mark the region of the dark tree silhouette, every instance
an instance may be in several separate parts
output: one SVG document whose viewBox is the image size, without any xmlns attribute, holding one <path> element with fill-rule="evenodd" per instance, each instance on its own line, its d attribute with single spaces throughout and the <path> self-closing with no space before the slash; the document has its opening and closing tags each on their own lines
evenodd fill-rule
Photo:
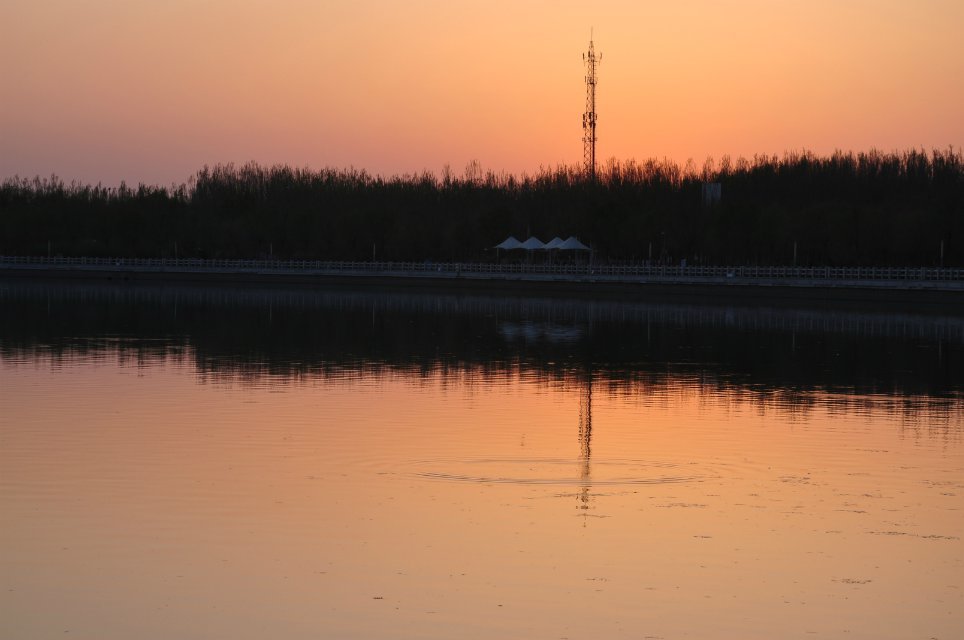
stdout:
<svg viewBox="0 0 964 640">
<path fill-rule="evenodd" d="M 593 246 L 597 260 L 688 262 L 697 264 L 898 265 L 964 266 L 964 155 L 952 148 L 940 151 L 838 153 L 822 158 L 808 152 L 706 163 L 702 169 L 660 161 L 604 163 L 592 181 L 578 168 L 565 166 L 522 177 L 482 171 L 477 165 L 460 177 L 427 173 L 386 178 L 357 170 L 221 165 L 201 169 L 187 185 L 164 187 L 147 186 L 110 188 L 63 182 L 57 178 L 10 179 L 0 184 L 0 253 L 10 255 L 47 255 L 142 257 L 258 257 L 367 260 L 374 254 L 380 260 L 493 260 L 496 254 L 488 248 L 510 235 L 550 237 L 575 235 Z M 707 206 L 701 192 L 705 181 L 721 183 L 722 200 Z"/>
</svg>

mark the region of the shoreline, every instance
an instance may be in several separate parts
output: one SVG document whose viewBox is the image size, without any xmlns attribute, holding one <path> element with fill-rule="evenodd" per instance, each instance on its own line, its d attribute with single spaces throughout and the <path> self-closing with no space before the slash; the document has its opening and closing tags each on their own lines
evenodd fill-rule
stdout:
<svg viewBox="0 0 964 640">
<path fill-rule="evenodd" d="M 677 267 L 555 267 L 544 265 L 492 265 L 471 263 L 315 263 L 254 260 L 248 261 L 57 259 L 0 258 L 0 279 L 30 279 L 146 283 L 249 284 L 323 288 L 328 287 L 460 291 L 480 293 L 644 299 L 661 298 L 716 300 L 737 298 L 749 302 L 762 299 L 814 301 L 914 303 L 964 307 L 964 269 L 880 269 Z"/>
</svg>

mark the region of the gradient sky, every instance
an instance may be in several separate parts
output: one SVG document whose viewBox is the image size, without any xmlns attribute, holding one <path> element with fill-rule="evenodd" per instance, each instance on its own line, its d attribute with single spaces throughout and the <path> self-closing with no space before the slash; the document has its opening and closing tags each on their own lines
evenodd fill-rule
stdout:
<svg viewBox="0 0 964 640">
<path fill-rule="evenodd" d="M 184 183 L 202 165 L 231 162 L 363 168 L 384 175 L 441 170 L 447 164 L 459 175 L 471 159 L 492 170 L 519 173 L 582 161 L 581 116 L 585 106 L 583 58 L 592 26 L 597 50 L 603 53 L 598 94 L 599 158 L 667 158 L 680 162 L 807 149 L 815 151 L 960 147 L 964 139 L 964 2 L 953 0 L 807 0 L 547 1 L 359 0 L 332 2 L 300 0 L 3 0 L 0 15 L 0 178 L 56 174 L 70 182 Z"/>
</svg>

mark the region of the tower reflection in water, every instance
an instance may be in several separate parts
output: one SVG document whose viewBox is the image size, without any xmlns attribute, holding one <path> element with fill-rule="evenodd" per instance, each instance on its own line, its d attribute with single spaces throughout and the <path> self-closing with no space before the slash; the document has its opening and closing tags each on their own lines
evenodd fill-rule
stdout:
<svg viewBox="0 0 964 640">
<path fill-rule="evenodd" d="M 578 507 L 584 515 L 584 524 L 590 508 L 592 483 L 591 482 L 591 449 L 592 427 L 592 373 L 590 369 L 586 375 L 586 379 L 580 390 L 579 421 L 579 450 L 580 490 L 578 494 Z"/>
</svg>

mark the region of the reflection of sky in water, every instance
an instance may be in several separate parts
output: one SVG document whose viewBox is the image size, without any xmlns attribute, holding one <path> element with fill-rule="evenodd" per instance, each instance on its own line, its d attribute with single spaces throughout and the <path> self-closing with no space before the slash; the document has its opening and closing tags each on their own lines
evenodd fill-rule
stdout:
<svg viewBox="0 0 964 640">
<path fill-rule="evenodd" d="M 721 629 L 739 629 L 739 637 L 766 638 L 816 634 L 862 637 L 954 636 L 961 627 L 962 505 L 964 469 L 960 403 L 810 391 L 811 405 L 780 402 L 741 386 L 701 386 L 683 377 L 635 386 L 581 372 L 559 377 L 525 375 L 518 369 L 353 370 L 340 376 L 200 376 L 194 358 L 125 359 L 116 346 L 55 361 L 47 351 L 0 362 L 0 434 L 3 588 L 0 627 L 3 637 L 184 637 L 517 637 L 718 637 Z"/>
<path fill-rule="evenodd" d="M 105 287 L 73 289 L 27 285 L 0 289 L 0 510 L 5 516 L 0 532 L 0 637 L 162 638 L 737 637 L 956 637 L 963 628 L 964 482 L 961 319 L 954 316 L 420 295 Z"/>
</svg>

